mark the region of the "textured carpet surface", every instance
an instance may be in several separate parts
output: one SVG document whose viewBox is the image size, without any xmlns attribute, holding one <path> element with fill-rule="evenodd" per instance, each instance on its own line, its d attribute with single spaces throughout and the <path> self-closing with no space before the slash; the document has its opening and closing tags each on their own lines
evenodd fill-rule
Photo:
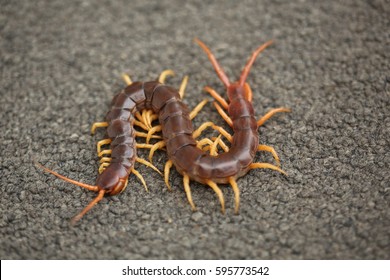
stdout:
<svg viewBox="0 0 390 280">
<path fill-rule="evenodd" d="M 0 102 L 1 146 L 0 169 L 0 258 L 5 259 L 314 259 L 390 259 L 389 163 L 390 159 L 390 37 L 389 4 L 382 0 L 364 1 L 183 1 L 6 1 L 2 0 L 0 15 Z M 270 39 L 275 41 L 256 61 L 248 79 L 252 87 L 256 112 L 259 117 L 271 109 L 282 106 L 293 108 L 290 114 L 278 114 L 259 129 L 260 142 L 275 147 L 288 177 L 268 169 L 254 170 L 237 181 L 241 192 L 240 215 L 234 215 L 234 196 L 230 186 L 222 186 L 227 212 L 221 215 L 219 201 L 210 187 L 191 182 L 192 195 L 198 211 L 192 213 L 183 189 L 181 176 L 174 170 L 171 175 L 172 191 L 168 191 L 161 176 L 148 168 L 137 165 L 149 186 L 149 192 L 145 192 L 141 183 L 132 175 L 127 189 L 119 195 L 105 198 L 73 228 L 68 221 L 93 199 L 96 194 L 68 184 L 34 167 L 33 159 L 73 179 L 92 184 L 97 176 L 98 162 L 95 145 L 104 135 L 103 129 L 91 137 L 89 131 L 91 123 L 103 120 L 113 95 L 125 85 L 119 76 L 126 71 L 135 80 L 153 80 L 165 68 L 175 69 L 177 75 L 166 82 L 177 87 L 185 74 L 190 76 L 185 101 L 192 108 L 207 95 L 201 90 L 208 84 L 224 95 L 224 89 L 203 52 L 193 41 L 194 36 L 208 44 L 231 79 L 238 77 L 247 58 L 256 47 Z M 193 122 L 196 128 L 207 119 L 228 128 L 210 103 Z M 165 152 L 157 152 L 154 161 L 161 171 L 167 158 Z M 257 154 L 256 161 L 273 163 L 272 157 L 265 152 Z M 146 158 L 147 154 L 141 150 L 140 156 Z M 210 130 L 207 135 L 218 135 Z"/>
</svg>

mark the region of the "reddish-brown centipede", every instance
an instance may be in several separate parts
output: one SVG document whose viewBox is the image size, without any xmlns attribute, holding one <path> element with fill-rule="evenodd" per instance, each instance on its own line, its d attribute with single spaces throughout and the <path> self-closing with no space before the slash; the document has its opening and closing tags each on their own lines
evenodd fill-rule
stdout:
<svg viewBox="0 0 390 280">
<path fill-rule="evenodd" d="M 136 121 L 134 117 L 137 112 L 149 109 L 158 116 L 160 127 L 154 131 L 162 130 L 163 140 L 154 145 L 143 144 L 151 148 L 151 157 L 155 149 L 165 146 L 169 159 L 165 167 L 165 180 L 169 188 L 168 178 L 170 166 L 174 165 L 179 173 L 183 175 L 184 188 L 190 205 L 195 209 L 191 196 L 189 181 L 193 180 L 210 186 L 216 193 L 220 201 L 223 213 L 225 209 L 223 195 L 216 183 L 231 184 L 235 195 L 236 213 L 239 206 L 239 191 L 236 183 L 236 179 L 246 174 L 249 170 L 257 168 L 269 168 L 284 173 L 278 166 L 266 163 L 253 163 L 254 158 L 257 151 L 264 151 L 271 152 L 279 165 L 279 159 L 273 148 L 265 145 L 259 145 L 258 128 L 275 113 L 290 111 L 286 108 L 280 108 L 274 109 L 258 120 L 255 119 L 254 110 L 252 104 L 252 92 L 246 81 L 250 69 L 259 53 L 272 43 L 270 41 L 262 45 L 255 50 L 245 66 L 238 82 L 231 83 L 211 52 L 205 44 L 199 40 L 195 39 L 208 56 L 217 74 L 227 89 L 229 103 L 215 91 L 208 87 L 204 88 L 221 104 L 214 103 L 218 111 L 232 128 L 234 132 L 233 136 L 229 135 L 226 131 L 210 122 L 203 125 L 198 130 L 194 132 L 191 120 L 201 106 L 192 113 L 182 101 L 180 92 L 171 87 L 157 81 L 128 83 L 127 87 L 114 97 L 105 122 L 95 123 L 92 129 L 94 131 L 96 127 L 107 127 L 107 138 L 98 143 L 98 153 L 102 158 L 100 172 L 95 185 L 89 185 L 72 180 L 49 169 L 39 164 L 41 168 L 64 180 L 90 190 L 98 192 L 98 196 L 81 212 L 73 218 L 73 222 L 78 220 L 107 194 L 114 195 L 124 190 L 128 181 L 128 177 L 132 172 L 140 176 L 134 169 L 134 164 L 136 160 L 153 167 L 150 163 L 137 158 L 135 137 L 137 133 L 133 126 Z M 194 139 L 209 125 L 216 129 L 232 143 L 230 148 L 225 147 L 226 152 L 217 155 L 215 151 L 208 153 L 199 148 L 199 143 Z M 224 143 L 218 137 L 212 145 Z M 100 148 L 106 144 L 110 144 L 110 149 L 106 150 Z M 227 115 L 223 109 L 229 110 Z"/>
</svg>

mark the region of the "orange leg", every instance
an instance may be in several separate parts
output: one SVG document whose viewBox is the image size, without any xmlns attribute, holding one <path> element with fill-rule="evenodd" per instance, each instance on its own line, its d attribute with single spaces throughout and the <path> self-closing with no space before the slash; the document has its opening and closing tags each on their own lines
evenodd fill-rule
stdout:
<svg viewBox="0 0 390 280">
<path fill-rule="evenodd" d="M 257 123 L 258 127 L 262 126 L 265 122 L 266 121 L 270 118 L 275 114 L 281 112 L 291 112 L 291 110 L 287 108 L 283 107 L 279 107 L 281 108 L 276 108 L 271 110 L 258 120 Z"/>
<path fill-rule="evenodd" d="M 228 109 L 228 104 L 226 100 L 213 89 L 207 86 L 203 89 L 207 92 L 215 99 L 220 103 L 225 110 Z"/>
<path fill-rule="evenodd" d="M 220 107 L 218 103 L 214 102 L 213 104 L 217 110 L 218 112 L 225 121 L 227 122 L 230 127 L 233 127 L 233 121 L 231 119 L 224 110 Z"/>
</svg>

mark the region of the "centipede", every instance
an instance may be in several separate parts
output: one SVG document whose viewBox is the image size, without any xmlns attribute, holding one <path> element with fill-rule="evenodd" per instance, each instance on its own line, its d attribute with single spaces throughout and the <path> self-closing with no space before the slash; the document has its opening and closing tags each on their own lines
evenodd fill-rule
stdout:
<svg viewBox="0 0 390 280">
<path fill-rule="evenodd" d="M 72 218 L 71 223 L 76 223 L 106 195 L 117 195 L 126 189 L 131 174 L 137 175 L 147 191 L 146 183 L 142 176 L 135 168 L 135 162 L 141 163 L 162 174 L 152 163 L 154 151 L 165 149 L 168 158 L 164 168 L 164 182 L 171 189 L 169 181 L 170 169 L 174 166 L 182 176 L 184 189 L 189 204 L 194 212 L 196 208 L 191 195 L 190 180 L 209 186 L 216 194 L 221 206 L 221 212 L 225 214 L 225 203 L 223 194 L 218 184 L 228 184 L 232 187 L 235 203 L 234 212 L 238 214 L 240 202 L 240 191 L 236 180 L 254 169 L 271 169 L 287 175 L 280 167 L 280 159 L 273 147 L 259 143 L 258 129 L 270 118 L 278 112 L 291 112 L 289 108 L 282 107 L 273 109 L 257 120 L 253 104 L 253 92 L 246 81 L 251 68 L 259 54 L 272 44 L 272 40 L 261 45 L 254 51 L 245 65 L 238 80 L 231 82 L 209 48 L 200 40 L 195 37 L 194 41 L 203 49 L 226 90 L 227 100 L 208 85 L 203 89 L 215 99 L 213 104 L 220 115 L 232 129 L 232 135 L 223 128 L 210 121 L 204 123 L 195 130 L 191 121 L 209 100 L 205 99 L 192 110 L 182 101 L 188 79 L 186 75 L 178 90 L 165 84 L 166 77 L 175 73 L 171 70 L 163 71 L 157 80 L 145 82 L 137 81 L 133 82 L 127 74 L 122 76 L 128 85 L 114 96 L 104 122 L 95 122 L 90 130 L 93 135 L 97 128 L 106 128 L 106 137 L 97 143 L 97 152 L 100 159 L 99 173 L 94 186 L 71 179 L 35 161 L 38 167 L 67 182 L 97 193 L 97 195 L 85 208 Z M 258 151 L 269 152 L 273 157 L 276 163 L 253 162 Z M 207 138 L 197 140 L 204 130 L 210 127 L 218 131 L 220 136 L 211 139 Z M 149 162 L 136 155 L 139 148 L 150 149 Z M 136 143 L 136 137 L 146 137 L 146 143 Z M 152 138 L 160 139 L 157 143 L 149 144 Z M 135 126 L 142 127 L 147 133 L 136 130 Z M 230 145 L 225 144 L 221 137 L 226 138 Z M 151 124 L 158 119 L 158 125 Z M 218 147 L 222 149 L 222 153 L 218 153 Z"/>
</svg>

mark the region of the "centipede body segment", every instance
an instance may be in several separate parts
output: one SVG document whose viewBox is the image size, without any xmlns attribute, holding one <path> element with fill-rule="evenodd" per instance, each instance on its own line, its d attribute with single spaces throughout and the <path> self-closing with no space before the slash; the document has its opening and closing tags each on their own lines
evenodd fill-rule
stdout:
<svg viewBox="0 0 390 280">
<path fill-rule="evenodd" d="M 98 142 L 97 148 L 100 161 L 99 175 L 95 185 L 88 185 L 70 179 L 38 164 L 44 170 L 64 180 L 90 190 L 98 192 L 98 196 L 81 212 L 72 219 L 73 223 L 78 220 L 107 194 L 114 195 L 124 190 L 127 186 L 129 175 L 133 173 L 140 178 L 146 186 L 141 174 L 133 168 L 136 161 L 140 162 L 152 168 L 156 169 L 151 163 L 137 157 L 137 148 L 150 148 L 150 162 L 156 149 L 165 148 L 169 159 L 164 169 L 165 182 L 169 188 L 169 170 L 173 165 L 183 177 L 184 189 L 192 209 L 196 208 L 191 196 L 190 181 L 193 180 L 209 186 L 216 193 L 221 205 L 221 211 L 225 212 L 225 204 L 223 194 L 217 184 L 231 184 L 235 197 L 235 213 L 239 208 L 239 190 L 236 180 L 252 169 L 261 168 L 268 168 L 286 174 L 279 166 L 279 158 L 273 148 L 265 145 L 259 145 L 258 127 L 276 113 L 290 111 L 286 108 L 276 108 L 257 121 L 252 103 L 252 92 L 246 81 L 250 69 L 256 58 L 272 41 L 267 42 L 255 50 L 245 66 L 238 81 L 234 82 L 230 81 L 207 46 L 199 40 L 195 39 L 207 55 L 220 79 L 226 88 L 228 102 L 214 90 L 209 87 L 204 88 L 217 101 L 213 103 L 218 111 L 234 131 L 233 136 L 211 122 L 205 123 L 198 130 L 194 130 L 191 120 L 208 101 L 203 101 L 191 112 L 181 99 L 188 81 L 185 77 L 179 90 L 164 84 L 165 77 L 174 73 L 165 70 L 158 81 L 142 82 L 132 82 L 128 76 L 123 76 L 128 86 L 113 98 L 110 111 L 107 113 L 105 122 L 96 122 L 90 131 L 94 133 L 97 128 L 106 128 L 107 138 Z M 257 151 L 271 152 L 278 166 L 267 163 L 253 163 Z M 220 136 L 212 140 L 207 138 L 197 141 L 196 139 L 206 127 L 211 127 L 220 132 Z M 135 136 L 146 137 L 146 143 L 136 143 Z M 150 138 L 162 138 L 155 144 L 149 144 Z M 134 124 L 149 132 L 139 132 L 134 129 Z M 217 154 L 217 146 L 223 147 L 224 153 Z M 223 142 L 222 135 L 230 142 L 230 147 Z M 158 118 L 159 125 L 153 126 L 151 122 Z M 162 131 L 162 136 L 155 135 L 158 131 Z"/>
</svg>

